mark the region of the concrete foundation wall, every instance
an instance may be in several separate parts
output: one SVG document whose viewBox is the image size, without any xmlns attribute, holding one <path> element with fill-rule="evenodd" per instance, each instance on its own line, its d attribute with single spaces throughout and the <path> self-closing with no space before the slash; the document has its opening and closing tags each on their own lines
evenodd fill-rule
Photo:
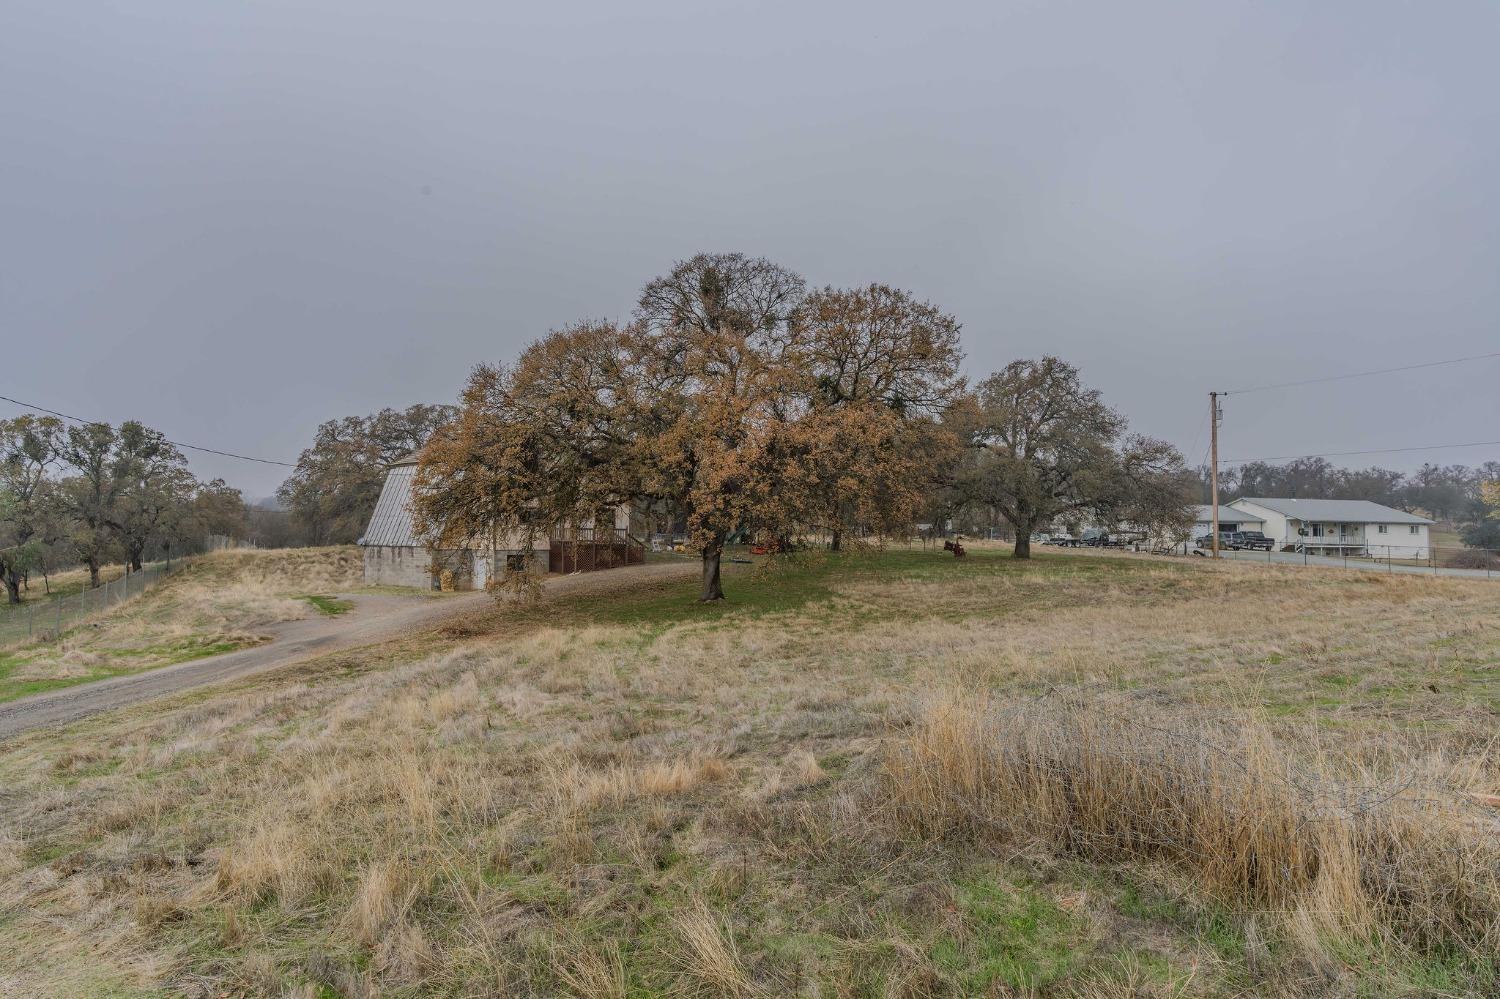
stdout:
<svg viewBox="0 0 1500 999">
<path fill-rule="evenodd" d="M 416 587 L 426 589 L 432 588 L 432 560 L 429 551 L 415 547 L 386 546 L 366 546 L 363 550 L 364 582 L 369 585 Z"/>
</svg>

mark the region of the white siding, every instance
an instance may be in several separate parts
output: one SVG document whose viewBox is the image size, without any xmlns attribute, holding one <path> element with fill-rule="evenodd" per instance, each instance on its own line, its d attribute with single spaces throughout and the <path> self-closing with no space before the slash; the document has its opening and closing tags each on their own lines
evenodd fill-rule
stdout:
<svg viewBox="0 0 1500 999">
<path fill-rule="evenodd" d="M 1237 500 L 1227 505 L 1234 509 L 1242 510 L 1257 517 L 1263 521 L 1262 532 L 1279 546 L 1288 543 L 1288 517 L 1267 508 L 1244 500 Z"/>
<path fill-rule="evenodd" d="M 1413 559 L 1424 560 L 1430 557 L 1430 534 L 1428 525 L 1413 525 L 1401 524 L 1381 525 L 1371 524 L 1366 526 L 1366 541 L 1370 548 L 1370 554 L 1377 558 Z M 1385 526 L 1385 533 L 1380 533 L 1381 526 Z"/>
</svg>

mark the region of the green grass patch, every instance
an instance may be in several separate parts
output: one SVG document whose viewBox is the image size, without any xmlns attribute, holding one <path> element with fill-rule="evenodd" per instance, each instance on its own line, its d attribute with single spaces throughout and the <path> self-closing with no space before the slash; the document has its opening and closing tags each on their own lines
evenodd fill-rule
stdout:
<svg viewBox="0 0 1500 999">
<path fill-rule="evenodd" d="M 308 602 L 324 616 L 339 616 L 349 611 L 354 605 L 352 601 L 324 595 L 305 595 L 301 598 Z"/>
<path fill-rule="evenodd" d="M 961 982 L 965 994 L 992 994 L 993 987 L 1000 983 L 1015 989 L 1038 989 L 1067 975 L 1083 957 L 1079 946 L 1086 930 L 1085 923 L 1030 887 L 987 881 L 972 881 L 955 885 L 955 905 L 961 916 L 961 926 L 938 937 L 929 950 L 935 965 Z"/>
<path fill-rule="evenodd" d="M 256 643 L 219 640 L 198 636 L 137 648 L 113 648 L 94 650 L 101 658 L 82 672 L 67 676 L 45 677 L 16 677 L 16 672 L 22 668 L 44 662 L 52 647 L 44 646 L 0 655 L 0 703 L 39 693 L 141 672 L 238 650 Z"/>
<path fill-rule="evenodd" d="M 840 584 L 867 580 L 932 582 L 1001 576 L 1067 576 L 1081 583 L 1133 576 L 1149 569 L 1184 569 L 1179 564 L 1048 552 L 1034 553 L 1031 560 L 1014 560 L 1007 551 L 979 549 L 960 560 L 938 548 L 897 548 L 838 552 L 809 551 L 774 557 L 748 557 L 748 549 L 727 549 L 722 569 L 725 600 L 699 604 L 697 578 L 678 580 L 644 592 L 612 596 L 608 602 L 579 608 L 587 619 L 601 623 L 645 627 L 652 637 L 667 627 L 696 623 L 733 623 L 794 611 L 831 600 Z M 888 617 L 893 608 L 885 607 L 868 615 Z"/>
</svg>

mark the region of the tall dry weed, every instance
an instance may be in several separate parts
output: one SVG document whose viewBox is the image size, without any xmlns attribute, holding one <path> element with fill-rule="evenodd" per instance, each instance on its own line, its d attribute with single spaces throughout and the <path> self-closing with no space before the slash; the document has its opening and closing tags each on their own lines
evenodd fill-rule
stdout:
<svg viewBox="0 0 1500 999">
<path fill-rule="evenodd" d="M 1446 952 L 1456 946 L 1483 955 L 1500 946 L 1500 827 L 1494 815 L 1410 764 L 1380 773 L 1340 771 L 1319 757 L 1303 758 L 1301 747 L 1279 742 L 1261 724 L 1158 717 L 1131 703 L 1047 700 L 1005 705 L 973 693 L 951 692 L 930 700 L 884 767 L 883 791 L 898 827 L 924 837 L 987 837 L 1042 845 L 1056 852 L 1099 860 L 1163 861 L 1180 866 L 1232 906 L 1281 913 L 1289 931 L 1301 924 L 1322 931 L 1388 937 L 1424 953 Z"/>
</svg>

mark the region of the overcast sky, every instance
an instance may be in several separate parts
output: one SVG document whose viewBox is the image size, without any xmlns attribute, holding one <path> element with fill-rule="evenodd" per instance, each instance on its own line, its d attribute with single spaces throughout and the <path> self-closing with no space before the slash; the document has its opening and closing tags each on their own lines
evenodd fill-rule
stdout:
<svg viewBox="0 0 1500 999">
<path fill-rule="evenodd" d="M 1049 351 L 1070 361 L 1143 431 L 1175 441 L 1195 463 L 1206 451 L 1206 391 L 1500 351 L 1500 4 L 1349 3 L 719 3 L 706 0 L 507 4 L 493 0 L 161 0 L 91 4 L 2 0 L 0 21 L 0 393 L 108 422 L 136 417 L 183 441 L 293 461 L 320 420 L 422 401 L 452 401 L 472 363 L 511 358 L 525 342 L 579 317 L 626 317 L 641 283 L 699 250 L 771 256 L 818 284 L 892 283 L 940 304 L 962 319 L 971 375 Z M 1500 439 L 1500 359 L 1227 400 L 1225 458 Z M 266 496 L 286 470 L 194 456 L 194 469 Z M 1500 458 L 1492 448 L 1339 460 L 1397 466 Z"/>
</svg>

